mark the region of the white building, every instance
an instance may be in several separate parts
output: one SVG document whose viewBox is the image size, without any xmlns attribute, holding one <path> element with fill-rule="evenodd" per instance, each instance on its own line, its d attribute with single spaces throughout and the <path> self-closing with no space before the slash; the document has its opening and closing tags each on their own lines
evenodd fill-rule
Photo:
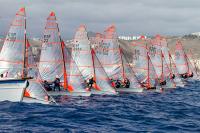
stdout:
<svg viewBox="0 0 200 133">
<path fill-rule="evenodd" d="M 133 40 L 137 40 L 141 38 L 141 36 L 118 36 L 118 38 L 122 40 L 126 40 L 130 41 Z M 148 37 L 144 36 L 146 40 L 146 38 Z"/>
</svg>

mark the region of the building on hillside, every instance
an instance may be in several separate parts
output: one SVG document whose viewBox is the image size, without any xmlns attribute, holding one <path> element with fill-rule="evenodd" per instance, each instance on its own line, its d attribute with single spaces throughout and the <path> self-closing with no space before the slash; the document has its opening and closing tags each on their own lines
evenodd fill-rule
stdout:
<svg viewBox="0 0 200 133">
<path fill-rule="evenodd" d="M 119 39 L 124 40 L 130 41 L 135 40 L 137 40 L 141 38 L 141 36 L 118 36 Z M 146 40 L 147 37 L 148 36 L 144 36 Z"/>
</svg>

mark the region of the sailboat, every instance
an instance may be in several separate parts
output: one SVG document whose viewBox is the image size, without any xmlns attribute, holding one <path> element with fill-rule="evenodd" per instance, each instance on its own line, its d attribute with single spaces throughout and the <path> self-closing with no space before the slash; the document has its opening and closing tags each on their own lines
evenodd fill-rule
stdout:
<svg viewBox="0 0 200 133">
<path fill-rule="evenodd" d="M 76 64 L 71 56 L 70 50 L 66 48 L 64 42 L 61 38 L 61 37 L 57 21 L 56 22 L 56 17 L 54 12 L 51 12 L 48 17 L 47 20 L 45 28 L 43 41 L 40 59 L 39 64 L 39 71 L 40 75 L 39 80 L 40 78 L 42 82 L 43 81 L 53 82 L 57 76 L 61 80 L 62 84 L 62 90 L 60 91 L 49 91 L 48 94 L 55 96 L 69 95 L 74 96 L 90 96 L 91 92 L 86 90 L 86 86 L 84 85 L 84 81 L 80 72 Z"/>
<path fill-rule="evenodd" d="M 198 69 L 195 61 L 193 57 L 193 55 L 191 50 L 191 48 L 187 54 L 186 53 L 186 58 L 188 62 L 189 68 L 191 72 L 192 74 L 193 72 L 193 79 L 198 79 L 198 75 L 199 77 L 198 73 Z"/>
<path fill-rule="evenodd" d="M 166 64 L 166 67 L 169 67 L 166 69 L 169 69 L 167 73 L 168 73 L 173 80 L 174 83 L 175 81 L 176 86 L 183 87 L 184 87 L 184 84 L 182 80 L 178 74 L 177 71 L 177 69 L 173 61 L 171 54 L 169 50 L 167 41 L 164 37 L 160 37 L 161 50 L 164 57 L 164 60 Z"/>
<path fill-rule="evenodd" d="M 146 40 L 144 36 L 140 36 L 142 37 L 138 40 L 134 41 L 132 41 L 131 45 L 133 49 L 133 57 L 132 66 L 135 71 L 136 76 L 137 78 L 140 82 L 146 89 L 146 90 L 159 89 L 160 89 L 160 85 L 158 81 L 158 77 L 156 73 L 153 65 L 149 56 L 148 50 L 147 48 L 147 44 L 149 43 L 147 39 Z"/>
<path fill-rule="evenodd" d="M 142 87 L 140 83 L 136 77 L 134 72 L 127 58 L 123 52 L 121 48 L 117 39 L 116 30 L 115 26 L 109 26 L 105 31 L 102 41 L 98 41 L 100 36 L 97 35 L 96 40 L 97 41 L 95 46 L 97 47 L 95 49 L 97 57 L 100 61 L 105 71 L 110 79 L 110 80 L 115 82 L 115 85 L 117 82 L 121 82 L 121 86 L 120 87 L 116 87 L 116 90 L 119 92 L 142 92 L 144 88 Z M 127 80 L 130 82 L 130 85 L 126 87 L 125 84 L 122 88 L 123 83 Z"/>
<path fill-rule="evenodd" d="M 161 48 L 162 48 L 160 40 L 160 35 L 157 35 L 155 39 L 152 39 L 150 44 L 149 49 L 150 58 L 153 64 L 159 79 L 159 81 L 161 85 L 164 89 L 172 88 L 176 88 L 176 85 L 171 76 L 171 71 L 166 61 L 163 53 Z"/>
<path fill-rule="evenodd" d="M 87 83 L 92 77 L 95 82 L 92 87 L 91 92 L 93 94 L 109 94 L 114 95 L 112 94 L 117 94 L 115 90 L 111 85 L 108 77 L 101 64 L 96 56 L 96 54 L 92 47 L 91 47 L 89 39 L 87 33 L 86 28 L 84 25 L 80 25 L 80 26 L 76 32 L 75 34 L 72 51 L 72 56 L 79 69 L 85 80 Z"/>
<path fill-rule="evenodd" d="M 181 41 L 177 41 L 176 45 L 175 54 L 175 64 L 176 64 L 179 75 L 184 79 L 186 79 L 190 77 L 193 77 L 193 73 L 190 68 L 189 66 L 189 62 L 188 61 L 187 56 L 183 47 Z"/>
<path fill-rule="evenodd" d="M 25 8 L 21 8 L 16 14 L 15 18 L 12 22 L 0 54 L 0 71 L 1 75 L 0 84 L 0 101 L 7 100 L 17 102 L 29 102 L 50 103 L 52 100 L 44 90 L 43 92 L 43 88 L 36 88 L 31 87 L 34 80 L 29 77 L 29 68 L 27 65 L 27 47 L 26 26 L 26 19 Z M 30 91 L 29 96 L 25 95 L 29 89 L 34 89 L 33 91 Z M 40 91 L 40 95 L 37 95 L 38 91 Z"/>
</svg>

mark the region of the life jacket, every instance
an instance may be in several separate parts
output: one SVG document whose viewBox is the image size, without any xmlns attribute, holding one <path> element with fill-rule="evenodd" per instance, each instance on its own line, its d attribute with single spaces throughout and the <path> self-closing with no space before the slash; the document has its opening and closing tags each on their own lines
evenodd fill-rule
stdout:
<svg viewBox="0 0 200 133">
<path fill-rule="evenodd" d="M 193 71 L 190 75 L 189 73 L 189 77 L 193 77 Z"/>
<path fill-rule="evenodd" d="M 181 77 L 185 79 L 189 77 L 188 76 L 186 72 L 185 74 L 181 74 Z"/>
<path fill-rule="evenodd" d="M 160 85 L 166 85 L 166 80 L 162 81 L 161 80 Z"/>
<path fill-rule="evenodd" d="M 60 79 L 58 78 L 56 78 L 54 82 L 55 87 L 56 86 L 60 86 Z"/>
<path fill-rule="evenodd" d="M 115 86 L 116 88 L 120 88 L 121 87 L 121 83 L 118 81 L 116 81 Z"/>
<path fill-rule="evenodd" d="M 171 79 L 174 79 L 175 78 L 175 74 L 172 74 Z"/>
</svg>

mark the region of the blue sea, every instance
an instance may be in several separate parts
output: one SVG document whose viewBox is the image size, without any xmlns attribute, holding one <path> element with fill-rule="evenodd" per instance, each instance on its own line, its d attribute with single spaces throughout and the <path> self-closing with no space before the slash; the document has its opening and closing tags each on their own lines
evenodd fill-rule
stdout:
<svg viewBox="0 0 200 133">
<path fill-rule="evenodd" d="M 144 132 L 172 133 L 183 132 L 200 132 L 200 81 L 193 82 L 189 82 L 184 88 L 179 88 L 163 92 L 164 93 L 148 92 L 140 94 L 122 94 L 115 96 L 93 96 L 85 98 L 78 98 L 64 97 L 59 99 L 60 105 L 53 105 L 31 104 L 23 103 L 1 102 L 0 105 L 0 132 L 25 132 L 58 133 L 68 132 L 77 133 L 97 133 L 99 132 L 104 133 L 111 132 L 109 133 Z"/>
</svg>

